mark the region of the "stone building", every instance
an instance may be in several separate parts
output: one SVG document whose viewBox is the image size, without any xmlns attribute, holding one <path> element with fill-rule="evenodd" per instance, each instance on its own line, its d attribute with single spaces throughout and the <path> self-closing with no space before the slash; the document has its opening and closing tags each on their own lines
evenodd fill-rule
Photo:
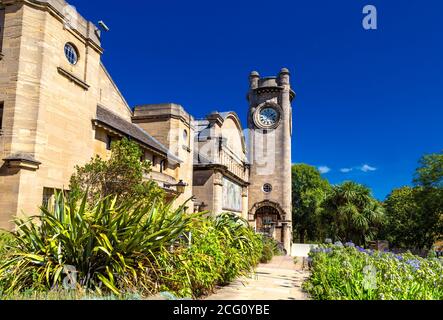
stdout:
<svg viewBox="0 0 443 320">
<path fill-rule="evenodd" d="M 105 158 L 109 156 L 111 141 L 127 137 L 138 143 L 144 153 L 144 158 L 152 162 L 153 171 L 145 178 L 155 180 L 178 205 L 192 198 L 187 210 L 204 210 L 216 215 L 228 211 L 240 215 L 249 221 L 258 231 L 270 234 L 283 243 L 289 252 L 291 240 L 291 101 L 295 97 L 289 83 L 289 72 L 284 68 L 277 78 L 260 78 L 257 73 L 251 73 L 248 99 L 250 104 L 248 126 L 250 142 L 248 147 L 239 117 L 233 112 L 212 112 L 204 119 L 196 120 L 180 105 L 171 103 L 130 107 L 102 63 L 101 33 L 98 27 L 83 18 L 63 0 L 0 0 L 0 228 L 13 228 L 11 220 L 16 216 L 37 214 L 39 207 L 47 202 L 56 190 L 67 190 L 75 166 L 86 164 L 95 154 Z"/>
</svg>

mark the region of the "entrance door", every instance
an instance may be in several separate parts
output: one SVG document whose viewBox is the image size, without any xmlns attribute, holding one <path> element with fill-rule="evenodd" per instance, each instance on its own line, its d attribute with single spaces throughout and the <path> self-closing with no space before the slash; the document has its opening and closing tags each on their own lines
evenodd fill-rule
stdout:
<svg viewBox="0 0 443 320">
<path fill-rule="evenodd" d="M 266 206 L 261 208 L 256 211 L 256 220 L 257 232 L 266 235 L 270 237 L 274 237 L 277 241 L 282 242 L 281 233 L 278 226 L 279 216 L 280 216 L 278 210 L 272 207 Z"/>
</svg>

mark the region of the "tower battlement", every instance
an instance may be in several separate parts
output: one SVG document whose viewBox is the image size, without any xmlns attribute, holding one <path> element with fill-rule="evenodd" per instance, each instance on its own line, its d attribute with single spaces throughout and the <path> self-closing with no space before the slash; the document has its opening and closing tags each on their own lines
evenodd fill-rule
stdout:
<svg viewBox="0 0 443 320">
<path fill-rule="evenodd" d="M 249 77 L 250 87 L 250 92 L 248 95 L 248 101 L 252 103 L 252 95 L 256 96 L 265 93 L 273 92 L 277 92 L 285 90 L 289 90 L 291 102 L 295 97 L 295 92 L 291 89 L 290 82 L 290 71 L 286 68 L 282 68 L 280 72 L 277 76 L 273 76 L 261 77 L 257 71 L 252 71 Z"/>
</svg>

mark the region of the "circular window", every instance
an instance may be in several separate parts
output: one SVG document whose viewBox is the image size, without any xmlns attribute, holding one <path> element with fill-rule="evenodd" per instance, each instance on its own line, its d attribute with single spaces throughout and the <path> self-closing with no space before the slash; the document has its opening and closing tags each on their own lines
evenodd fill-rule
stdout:
<svg viewBox="0 0 443 320">
<path fill-rule="evenodd" d="M 70 64 L 74 65 L 77 64 L 78 60 L 78 52 L 74 45 L 70 43 L 67 43 L 64 49 L 65 55 Z"/>
<path fill-rule="evenodd" d="M 267 185 L 266 183 L 263 187 L 263 191 L 266 193 L 268 193 L 272 192 L 273 188 L 272 189 L 272 185 L 267 183 Z"/>
</svg>

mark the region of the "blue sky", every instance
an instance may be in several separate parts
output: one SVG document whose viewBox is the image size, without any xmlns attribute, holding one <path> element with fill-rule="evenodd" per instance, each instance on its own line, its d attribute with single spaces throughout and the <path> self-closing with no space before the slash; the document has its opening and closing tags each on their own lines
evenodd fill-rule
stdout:
<svg viewBox="0 0 443 320">
<path fill-rule="evenodd" d="M 410 184 L 419 158 L 426 153 L 438 152 L 443 149 L 443 26 L 441 20 L 443 1 L 437 0 L 419 1 L 378 1 L 340 0 L 306 1 L 282 0 L 274 2 L 255 1 L 133 1 L 129 6 L 115 0 L 70 0 L 84 17 L 95 22 L 103 19 L 111 30 L 103 36 L 104 57 L 103 61 L 131 106 L 147 103 L 174 102 L 181 104 L 196 117 L 202 117 L 213 110 L 235 110 L 245 124 L 248 105 L 245 99 L 250 71 L 257 70 L 262 75 L 276 75 L 283 66 L 292 71 L 292 84 L 297 95 L 294 105 L 293 162 L 303 162 L 331 170 L 323 175 L 333 183 L 354 180 L 372 188 L 376 197 L 383 199 L 394 188 Z M 368 4 L 376 5 L 378 12 L 378 29 L 367 31 L 362 28 L 362 8 Z"/>
</svg>

